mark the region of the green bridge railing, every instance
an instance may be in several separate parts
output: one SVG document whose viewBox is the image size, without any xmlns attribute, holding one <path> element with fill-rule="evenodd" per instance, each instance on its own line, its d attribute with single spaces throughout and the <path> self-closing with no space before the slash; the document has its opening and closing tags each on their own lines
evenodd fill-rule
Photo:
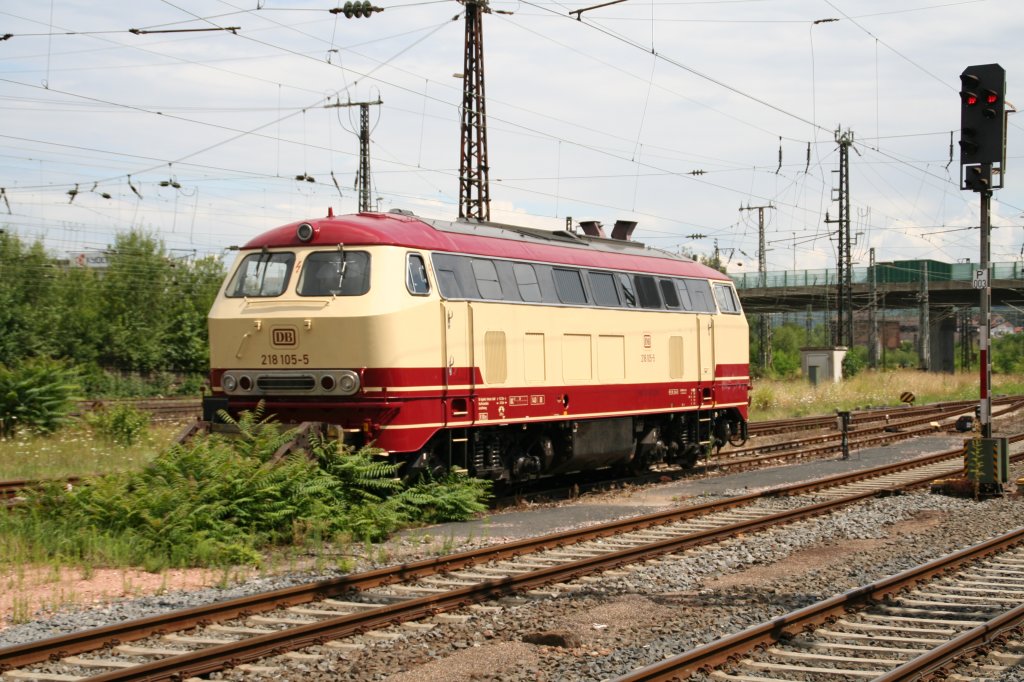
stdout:
<svg viewBox="0 0 1024 682">
<path fill-rule="evenodd" d="M 876 270 L 876 281 L 878 285 L 920 282 L 924 263 L 928 263 L 928 281 L 972 281 L 979 264 L 970 262 L 952 264 L 923 260 L 919 261 L 899 261 L 891 263 L 878 263 L 874 266 Z M 792 271 L 775 271 L 763 273 L 752 272 L 729 275 L 738 289 L 817 286 L 833 286 L 838 284 L 836 269 L 808 269 Z M 1024 279 L 1024 263 L 1020 262 L 990 263 L 992 280 Z M 871 279 L 871 267 L 852 268 L 852 284 L 868 284 Z"/>
</svg>

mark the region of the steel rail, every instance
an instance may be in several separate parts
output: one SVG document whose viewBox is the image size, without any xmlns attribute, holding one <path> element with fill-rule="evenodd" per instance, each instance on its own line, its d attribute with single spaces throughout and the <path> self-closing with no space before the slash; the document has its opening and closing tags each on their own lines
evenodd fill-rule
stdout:
<svg viewBox="0 0 1024 682">
<path fill-rule="evenodd" d="M 1024 542 L 1024 526 L 1008 533 L 881 580 L 859 587 L 742 631 L 722 638 L 616 678 L 612 682 L 679 682 L 692 674 L 726 664 L 757 647 L 772 644 L 841 615 L 846 612 L 892 596 L 907 588 L 946 572 L 961 565 L 1007 549 Z M 973 645 L 991 632 L 990 623 L 986 623 L 939 647 L 943 651 L 933 660 L 929 659 L 915 664 L 915 659 L 875 679 L 895 682 L 909 679 L 928 669 L 937 667 L 954 657 L 952 642 L 968 639 Z M 1003 624 L 1001 630 L 1013 626 Z M 1022 611 L 1023 606 L 1013 612 Z"/>
<path fill-rule="evenodd" d="M 967 653 L 982 646 L 988 645 L 1008 631 L 1019 627 L 1024 620 L 1024 603 L 980 625 L 964 632 L 947 642 L 881 676 L 874 678 L 873 682 L 908 682 L 933 674 L 957 660 Z"/>
</svg>

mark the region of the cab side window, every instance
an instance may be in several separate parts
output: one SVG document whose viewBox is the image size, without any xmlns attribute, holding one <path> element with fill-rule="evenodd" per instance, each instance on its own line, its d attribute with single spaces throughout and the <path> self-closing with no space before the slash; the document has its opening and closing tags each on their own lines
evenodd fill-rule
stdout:
<svg viewBox="0 0 1024 682">
<path fill-rule="evenodd" d="M 720 309 L 724 313 L 732 313 L 737 314 L 741 312 L 740 305 L 734 292 L 731 286 L 727 284 L 716 284 L 714 286 L 714 293 Z"/>
<path fill-rule="evenodd" d="M 409 292 L 414 295 L 428 295 L 430 291 L 430 287 L 423 258 L 420 254 L 408 254 L 407 259 L 406 285 Z"/>
<path fill-rule="evenodd" d="M 695 279 L 684 279 L 689 297 L 692 304 L 692 310 L 696 312 L 708 312 L 713 313 L 717 311 L 712 295 L 711 287 L 708 281 Z"/>
</svg>

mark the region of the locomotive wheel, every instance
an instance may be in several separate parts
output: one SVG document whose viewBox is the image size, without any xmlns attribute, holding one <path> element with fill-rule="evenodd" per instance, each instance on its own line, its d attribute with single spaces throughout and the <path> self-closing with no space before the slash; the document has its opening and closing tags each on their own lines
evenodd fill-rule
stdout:
<svg viewBox="0 0 1024 682">
<path fill-rule="evenodd" d="M 405 468 L 402 477 L 407 484 L 413 484 L 425 480 L 439 480 L 445 477 L 449 470 L 447 465 L 438 454 L 435 447 L 428 447 L 422 451 L 418 457 Z"/>
<path fill-rule="evenodd" d="M 700 457 L 701 451 L 700 445 L 694 443 L 690 443 L 685 446 L 679 460 L 679 464 L 685 469 L 692 469 L 696 464 Z"/>
<path fill-rule="evenodd" d="M 639 476 L 649 471 L 651 465 L 642 458 L 635 456 L 627 462 L 616 465 L 614 469 L 616 475 L 626 477 Z"/>
</svg>

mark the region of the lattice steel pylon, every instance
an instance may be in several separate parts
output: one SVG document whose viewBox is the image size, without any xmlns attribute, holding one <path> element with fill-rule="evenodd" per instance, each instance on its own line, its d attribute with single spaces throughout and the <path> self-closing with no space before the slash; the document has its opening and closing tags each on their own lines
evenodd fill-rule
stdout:
<svg viewBox="0 0 1024 682">
<path fill-rule="evenodd" d="M 487 0 L 462 0 L 465 7 L 465 41 L 461 135 L 460 176 L 460 199 L 459 218 L 490 221 L 486 123 L 482 21 L 482 14 L 491 12 Z"/>
<path fill-rule="evenodd" d="M 839 218 L 840 238 L 839 242 L 841 267 L 840 272 L 840 286 L 841 298 L 838 323 L 841 330 L 838 345 L 853 346 L 852 262 L 851 251 L 852 234 L 851 229 L 849 171 L 849 149 L 853 142 L 853 134 L 850 130 L 842 131 L 837 128 L 836 139 L 840 149 L 840 177 Z"/>
<path fill-rule="evenodd" d="M 835 220 L 829 218 L 827 212 L 825 222 L 838 224 L 837 283 L 838 287 L 837 300 L 837 313 L 834 345 L 851 347 L 853 343 L 853 321 L 852 276 L 850 214 L 849 171 L 849 149 L 854 141 L 853 132 L 837 129 L 834 135 L 840 151 L 839 186 L 833 190 L 833 199 L 839 203 L 839 218 Z"/>
<path fill-rule="evenodd" d="M 359 106 L 360 112 L 360 126 L 358 134 L 360 145 L 359 165 L 356 176 L 355 186 L 358 191 L 359 199 L 359 212 L 368 212 L 372 210 L 370 161 L 370 143 L 369 106 L 383 105 L 382 100 L 378 97 L 376 101 L 336 103 L 325 105 L 325 108 L 342 108 Z"/>
<path fill-rule="evenodd" d="M 369 212 L 371 208 L 370 169 L 370 144 L 369 121 L 369 103 L 360 103 L 360 163 L 357 181 L 359 189 L 359 212 Z"/>
</svg>

